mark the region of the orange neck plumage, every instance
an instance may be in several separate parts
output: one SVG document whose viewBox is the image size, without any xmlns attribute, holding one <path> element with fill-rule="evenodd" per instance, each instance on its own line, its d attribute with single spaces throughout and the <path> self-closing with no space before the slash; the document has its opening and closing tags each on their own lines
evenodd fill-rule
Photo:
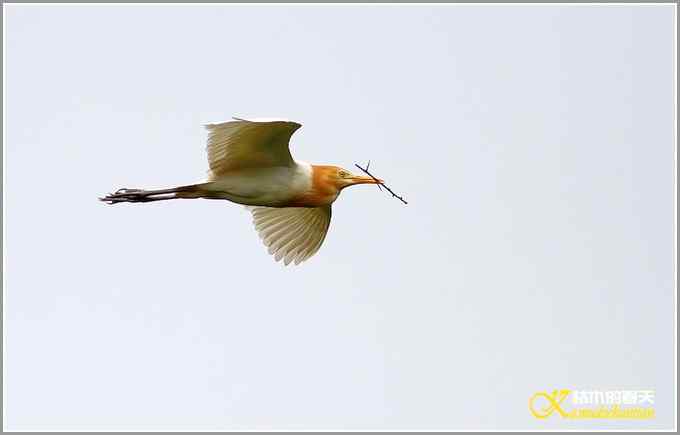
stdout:
<svg viewBox="0 0 680 435">
<path fill-rule="evenodd" d="M 337 168 L 333 166 L 315 165 L 311 165 L 312 170 L 311 177 L 311 188 L 306 192 L 293 198 L 286 206 L 297 207 L 316 207 L 331 204 L 337 197 L 340 190 L 334 180 L 333 176 L 336 172 Z"/>
</svg>

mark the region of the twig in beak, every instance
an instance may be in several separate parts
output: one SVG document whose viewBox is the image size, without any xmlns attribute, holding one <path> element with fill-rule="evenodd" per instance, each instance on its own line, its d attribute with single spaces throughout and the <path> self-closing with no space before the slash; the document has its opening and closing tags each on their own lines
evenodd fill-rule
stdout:
<svg viewBox="0 0 680 435">
<path fill-rule="evenodd" d="M 369 160 L 366 166 L 365 170 L 357 165 L 355 164 L 358 167 L 363 171 L 368 174 L 368 171 L 371 161 Z M 382 183 L 377 183 L 376 185 L 382 192 L 381 184 Z M 377 181 L 376 178 L 371 175 L 372 178 Z"/>
<path fill-rule="evenodd" d="M 406 200 L 405 200 L 400 196 L 396 194 L 387 186 L 383 183 L 382 183 L 372 174 L 368 171 L 370 164 L 370 160 L 369 160 L 366 166 L 366 168 L 364 168 L 359 165 L 355 163 L 355 166 L 363 172 L 375 180 L 378 187 L 381 188 L 381 184 L 390 194 L 391 192 L 392 196 L 398 199 L 405 204 L 408 204 Z"/>
</svg>

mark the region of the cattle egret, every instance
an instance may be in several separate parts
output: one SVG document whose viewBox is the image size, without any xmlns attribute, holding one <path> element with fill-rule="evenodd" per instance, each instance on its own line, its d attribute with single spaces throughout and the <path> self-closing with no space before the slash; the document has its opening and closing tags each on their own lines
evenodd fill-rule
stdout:
<svg viewBox="0 0 680 435">
<path fill-rule="evenodd" d="M 148 202 L 175 199 L 192 199 L 196 198 L 221 199 L 244 205 L 252 214 L 254 226 L 269 252 L 278 261 L 282 260 L 286 264 L 304 262 L 318 251 L 327 233 L 331 218 L 331 205 L 345 187 L 360 184 L 381 184 L 382 180 L 369 176 L 356 175 L 345 169 L 336 166 L 314 165 L 293 159 L 289 150 L 289 141 L 293 133 L 301 127 L 299 123 L 281 120 L 247 120 L 236 118 L 232 121 L 206 125 L 209 134 L 207 148 L 209 167 L 208 182 L 159 190 L 123 189 L 100 199 L 111 204 L 123 202 Z"/>
</svg>

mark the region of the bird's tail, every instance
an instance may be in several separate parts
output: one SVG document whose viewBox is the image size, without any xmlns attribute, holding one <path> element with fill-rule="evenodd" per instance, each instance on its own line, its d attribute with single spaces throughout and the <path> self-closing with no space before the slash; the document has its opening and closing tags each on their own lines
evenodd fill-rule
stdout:
<svg viewBox="0 0 680 435">
<path fill-rule="evenodd" d="M 123 188 L 98 199 L 109 204 L 115 204 L 125 202 L 135 203 L 159 201 L 182 198 L 198 198 L 202 196 L 201 193 L 200 184 L 195 185 L 181 186 L 173 188 L 156 190 L 148 190 Z"/>
</svg>

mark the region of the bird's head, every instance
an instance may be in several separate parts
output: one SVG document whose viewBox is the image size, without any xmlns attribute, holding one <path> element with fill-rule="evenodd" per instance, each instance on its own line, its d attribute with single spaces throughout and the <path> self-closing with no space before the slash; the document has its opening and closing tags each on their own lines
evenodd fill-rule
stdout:
<svg viewBox="0 0 680 435">
<path fill-rule="evenodd" d="M 345 169 L 336 166 L 320 165 L 312 165 L 312 185 L 309 193 L 302 198 L 300 202 L 304 204 L 330 204 L 337 198 L 341 190 L 349 186 L 360 184 L 381 184 L 382 180 L 371 178 L 373 177 L 356 175 Z"/>
<path fill-rule="evenodd" d="M 335 166 L 327 166 L 323 172 L 326 183 L 333 186 L 339 191 L 347 187 L 360 184 L 382 184 L 382 180 L 373 178 L 369 176 L 357 175 L 343 168 Z"/>
</svg>

